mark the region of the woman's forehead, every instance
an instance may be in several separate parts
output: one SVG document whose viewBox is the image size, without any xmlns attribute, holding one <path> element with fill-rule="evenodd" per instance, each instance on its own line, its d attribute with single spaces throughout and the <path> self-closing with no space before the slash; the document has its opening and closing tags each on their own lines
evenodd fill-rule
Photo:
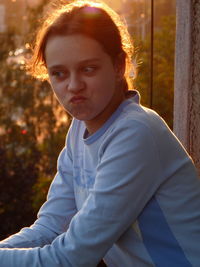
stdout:
<svg viewBox="0 0 200 267">
<path fill-rule="evenodd" d="M 77 62 L 96 61 L 101 60 L 106 56 L 108 56 L 104 51 L 101 45 L 95 40 L 91 38 L 87 37 L 83 35 L 69 35 L 67 36 L 59 36 L 51 37 L 48 41 L 46 45 L 45 53 L 46 63 L 51 65 L 55 65 L 55 62 Z"/>
</svg>

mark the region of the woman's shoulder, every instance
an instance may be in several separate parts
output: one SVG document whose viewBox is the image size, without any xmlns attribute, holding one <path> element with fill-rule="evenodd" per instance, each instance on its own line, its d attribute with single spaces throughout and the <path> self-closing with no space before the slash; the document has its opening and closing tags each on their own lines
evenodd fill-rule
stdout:
<svg viewBox="0 0 200 267">
<path fill-rule="evenodd" d="M 125 105 L 120 115 L 116 121 L 114 126 L 113 128 L 125 127 L 126 125 L 129 129 L 130 128 L 138 126 L 149 129 L 154 130 L 158 130 L 162 127 L 166 128 L 168 131 L 169 129 L 166 123 L 163 119 L 158 113 L 151 109 L 140 104 L 140 102 L 135 101 L 135 98 L 130 98 L 126 101 L 129 103 Z"/>
</svg>

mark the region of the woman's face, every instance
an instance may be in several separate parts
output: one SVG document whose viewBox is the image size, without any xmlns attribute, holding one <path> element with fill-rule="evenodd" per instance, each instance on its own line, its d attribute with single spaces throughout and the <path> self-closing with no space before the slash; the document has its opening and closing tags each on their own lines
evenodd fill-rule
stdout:
<svg viewBox="0 0 200 267">
<path fill-rule="evenodd" d="M 50 38 L 47 42 L 45 52 L 45 56 L 50 82 L 57 99 L 67 112 L 77 119 L 84 121 L 89 132 L 92 133 L 102 126 L 102 125 L 110 116 L 124 99 L 123 89 L 119 88 L 118 85 L 123 76 L 123 70 L 119 71 L 119 67 L 114 65 L 109 55 L 105 53 L 100 44 L 95 40 L 82 35 L 71 35 L 67 36 L 55 36 Z"/>
</svg>

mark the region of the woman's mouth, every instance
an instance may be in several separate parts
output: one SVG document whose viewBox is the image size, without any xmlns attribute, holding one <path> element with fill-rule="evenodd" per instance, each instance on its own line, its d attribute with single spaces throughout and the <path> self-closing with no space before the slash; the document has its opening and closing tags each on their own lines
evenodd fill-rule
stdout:
<svg viewBox="0 0 200 267">
<path fill-rule="evenodd" d="M 70 102 L 74 104 L 78 104 L 83 102 L 87 99 L 85 97 L 81 96 L 75 96 L 71 98 Z"/>
</svg>

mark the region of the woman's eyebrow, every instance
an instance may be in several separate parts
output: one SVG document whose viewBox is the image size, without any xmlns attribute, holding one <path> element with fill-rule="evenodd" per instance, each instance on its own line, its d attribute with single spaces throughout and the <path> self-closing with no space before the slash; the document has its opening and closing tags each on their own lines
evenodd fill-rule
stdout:
<svg viewBox="0 0 200 267">
<path fill-rule="evenodd" d="M 101 59 L 99 58 L 88 58 L 90 59 L 86 59 L 79 61 L 79 64 L 85 64 L 93 62 L 100 62 Z"/>
<path fill-rule="evenodd" d="M 48 70 L 59 69 L 67 68 L 63 65 L 59 64 L 58 65 L 54 65 L 47 67 Z"/>
<path fill-rule="evenodd" d="M 89 59 L 85 59 L 78 62 L 78 65 L 87 64 L 95 62 L 97 62 L 97 63 L 101 61 L 101 59 L 99 58 L 91 58 Z M 63 64 L 56 64 L 58 65 L 53 65 L 48 67 L 47 65 L 47 68 L 49 70 L 62 69 L 66 69 L 66 66 Z"/>
</svg>

